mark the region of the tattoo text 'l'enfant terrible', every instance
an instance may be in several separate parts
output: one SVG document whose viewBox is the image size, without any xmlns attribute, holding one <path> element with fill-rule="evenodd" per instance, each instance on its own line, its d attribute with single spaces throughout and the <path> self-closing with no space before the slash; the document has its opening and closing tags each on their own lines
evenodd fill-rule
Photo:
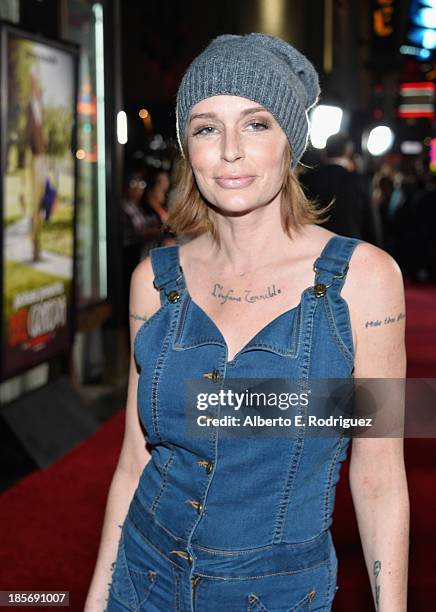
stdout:
<svg viewBox="0 0 436 612">
<path fill-rule="evenodd" d="M 216 298 L 219 299 L 221 304 L 225 304 L 227 301 L 234 302 L 239 302 L 255 303 L 260 301 L 269 299 L 281 294 L 281 289 L 277 288 L 275 284 L 267 286 L 267 289 L 262 293 L 255 294 L 251 289 L 244 289 L 244 296 L 236 294 L 234 289 L 230 288 L 225 291 L 221 284 L 215 282 L 211 295 Z"/>
</svg>

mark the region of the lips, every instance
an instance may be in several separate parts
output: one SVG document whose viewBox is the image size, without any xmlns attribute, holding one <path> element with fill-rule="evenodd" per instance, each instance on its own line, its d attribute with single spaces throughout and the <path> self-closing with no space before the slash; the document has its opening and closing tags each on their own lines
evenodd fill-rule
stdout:
<svg viewBox="0 0 436 612">
<path fill-rule="evenodd" d="M 240 177 L 232 176 L 223 176 L 221 177 L 217 177 L 216 181 L 220 187 L 227 189 L 234 189 L 246 187 L 250 185 L 256 178 L 253 176 L 238 176 Z"/>
</svg>

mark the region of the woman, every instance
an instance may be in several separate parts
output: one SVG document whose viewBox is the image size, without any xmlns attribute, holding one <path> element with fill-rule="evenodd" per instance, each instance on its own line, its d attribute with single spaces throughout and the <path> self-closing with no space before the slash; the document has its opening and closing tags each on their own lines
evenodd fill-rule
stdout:
<svg viewBox="0 0 436 612">
<path fill-rule="evenodd" d="M 168 213 L 166 209 L 166 202 L 167 196 L 170 186 L 170 180 L 167 172 L 163 170 L 150 170 L 150 174 L 147 178 L 147 188 L 141 201 L 140 205 L 147 223 L 146 238 L 141 253 L 141 259 L 145 258 L 153 248 L 163 245 L 176 244 L 170 232 L 164 230 L 164 225 L 168 218 Z"/>
<path fill-rule="evenodd" d="M 186 435 L 184 419 L 186 380 L 204 381 L 214 389 L 233 379 L 297 379 L 303 385 L 318 378 L 378 377 L 401 378 L 405 375 L 404 315 L 394 323 L 378 326 L 367 323 L 403 313 L 404 299 L 401 273 L 391 256 L 374 246 L 334 234 L 319 226 L 319 214 L 306 202 L 293 173 L 307 143 L 307 110 L 316 102 L 319 92 L 317 74 L 307 59 L 287 43 L 268 35 L 254 33 L 245 36 L 225 35 L 216 38 L 188 69 L 180 85 L 177 100 L 177 131 L 184 162 L 169 223 L 178 232 L 196 234 L 196 238 L 181 247 L 158 248 L 134 270 L 131 286 L 132 357 L 123 448 L 110 490 L 100 550 L 86 609 L 101 610 L 111 582 L 107 610 L 202 611 L 331 610 L 336 588 L 337 559 L 330 532 L 335 487 L 348 438 L 313 438 L 300 428 L 296 437 L 226 437 L 224 427 L 210 425 L 202 435 Z M 350 471 L 351 487 L 375 603 L 380 612 L 406 612 L 408 502 L 401 439 L 354 438 Z M 210 416 L 220 414 L 220 406 L 208 410 Z"/>
<path fill-rule="evenodd" d="M 142 172 L 133 172 L 126 173 L 123 189 L 123 195 L 121 203 L 122 242 L 123 246 L 123 285 L 124 289 L 123 293 L 127 301 L 129 294 L 130 280 L 133 271 L 141 260 L 141 255 L 147 236 L 148 225 L 147 220 L 139 204 L 140 201 L 143 196 L 146 185 Z M 125 316 L 125 322 L 128 327 L 129 324 L 128 305 L 126 301 Z"/>
</svg>

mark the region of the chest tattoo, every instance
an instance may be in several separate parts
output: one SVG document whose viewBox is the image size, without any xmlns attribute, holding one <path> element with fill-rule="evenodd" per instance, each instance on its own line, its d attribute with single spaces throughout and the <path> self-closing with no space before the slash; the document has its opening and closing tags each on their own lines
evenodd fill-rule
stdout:
<svg viewBox="0 0 436 612">
<path fill-rule="evenodd" d="M 223 285 L 215 282 L 211 295 L 220 300 L 220 304 L 225 304 L 227 301 L 232 302 L 239 302 L 254 303 L 270 299 L 277 296 L 281 293 L 281 289 L 274 284 L 267 286 L 266 290 L 261 293 L 256 293 L 250 289 L 246 289 L 241 292 L 237 292 L 232 288 L 228 288 L 224 289 Z"/>
</svg>

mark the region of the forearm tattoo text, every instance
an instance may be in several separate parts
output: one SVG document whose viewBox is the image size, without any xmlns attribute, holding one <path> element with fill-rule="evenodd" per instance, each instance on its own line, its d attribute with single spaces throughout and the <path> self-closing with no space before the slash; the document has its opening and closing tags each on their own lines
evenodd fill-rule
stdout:
<svg viewBox="0 0 436 612">
<path fill-rule="evenodd" d="M 131 311 L 129 311 L 129 313 L 130 317 L 134 319 L 146 321 L 147 319 L 147 317 L 143 316 L 140 315 Z"/>
</svg>

